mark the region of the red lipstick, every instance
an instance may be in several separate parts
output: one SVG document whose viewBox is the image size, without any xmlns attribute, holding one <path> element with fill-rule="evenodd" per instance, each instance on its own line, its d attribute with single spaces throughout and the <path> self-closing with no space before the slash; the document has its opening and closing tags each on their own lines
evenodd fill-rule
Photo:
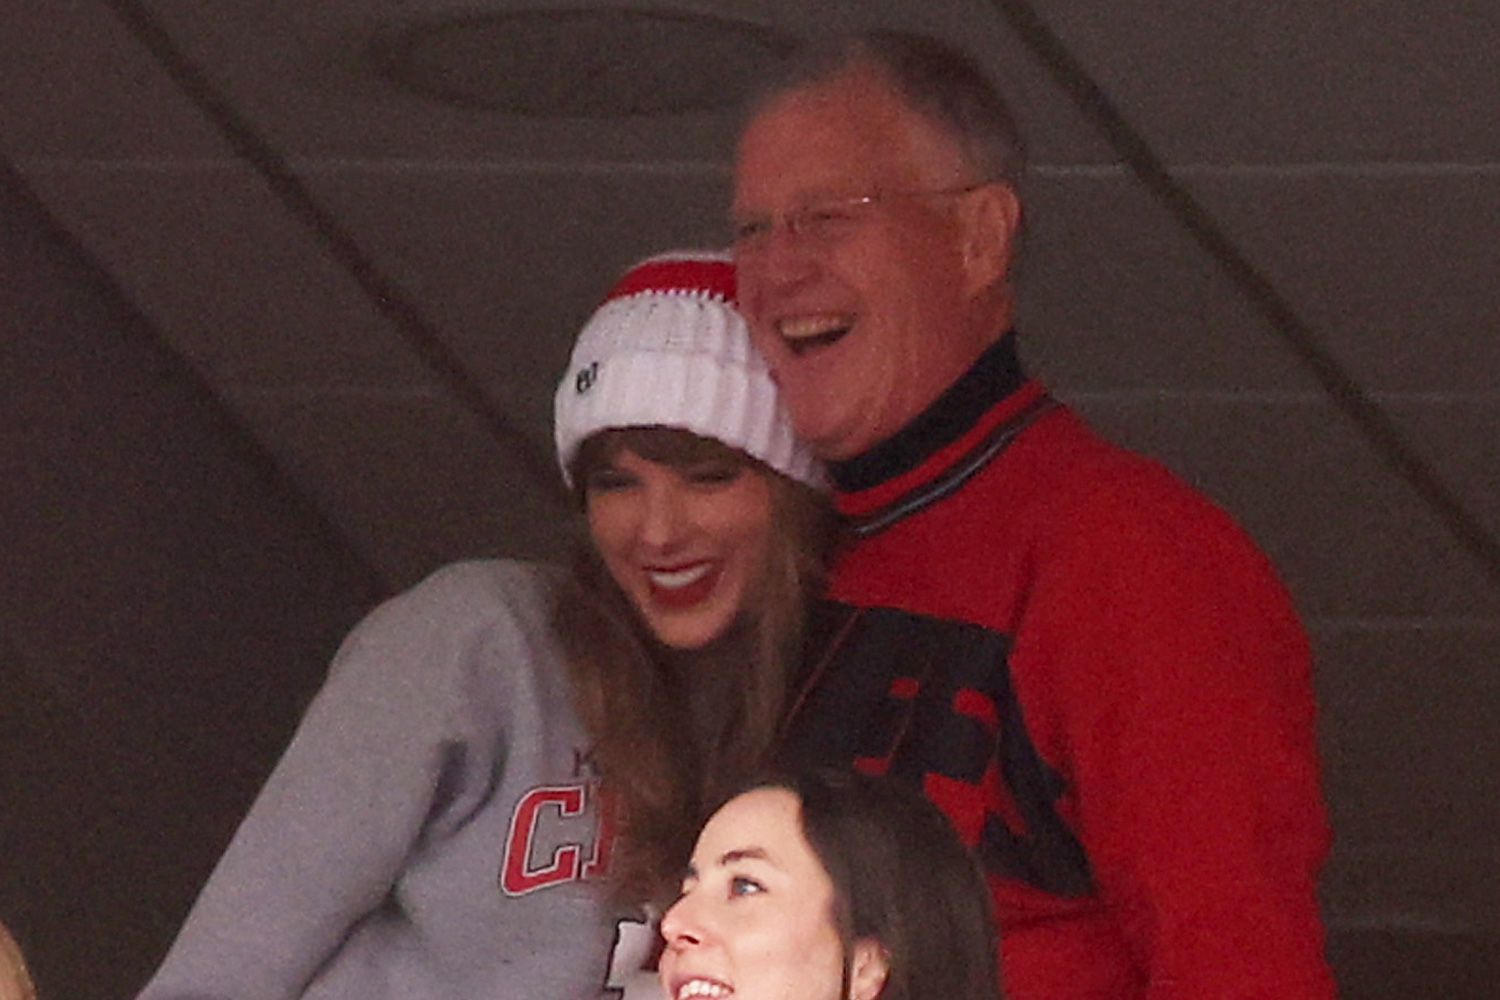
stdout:
<svg viewBox="0 0 1500 1000">
<path fill-rule="evenodd" d="M 709 598 L 717 585 L 722 572 L 722 566 L 717 565 L 693 582 L 681 587 L 664 587 L 657 584 L 650 574 L 647 574 L 648 590 L 653 603 L 664 610 L 682 610 L 698 605 Z"/>
</svg>

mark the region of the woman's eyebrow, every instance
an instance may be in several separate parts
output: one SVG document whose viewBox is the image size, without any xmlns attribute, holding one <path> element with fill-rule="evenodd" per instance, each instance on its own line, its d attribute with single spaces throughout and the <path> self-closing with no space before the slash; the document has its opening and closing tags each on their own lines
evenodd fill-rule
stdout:
<svg viewBox="0 0 1500 1000">
<path fill-rule="evenodd" d="M 770 860 L 764 849 L 757 847 L 747 847 L 730 850 L 719 857 L 717 864 L 721 866 L 744 860 L 757 860 L 766 861 Z"/>
</svg>

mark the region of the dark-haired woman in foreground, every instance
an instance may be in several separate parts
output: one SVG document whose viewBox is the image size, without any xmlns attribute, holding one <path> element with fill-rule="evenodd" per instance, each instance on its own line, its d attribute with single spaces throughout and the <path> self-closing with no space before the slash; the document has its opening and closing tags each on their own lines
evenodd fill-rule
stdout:
<svg viewBox="0 0 1500 1000">
<path fill-rule="evenodd" d="M 815 771 L 762 783 L 733 798 L 714 814 L 701 832 L 679 899 L 661 920 L 666 947 L 660 963 L 661 982 L 670 1000 L 734 997 L 738 1000 L 995 1000 L 1000 994 L 996 970 L 996 938 L 984 879 L 941 813 L 923 797 L 891 781 L 851 772 Z"/>
</svg>

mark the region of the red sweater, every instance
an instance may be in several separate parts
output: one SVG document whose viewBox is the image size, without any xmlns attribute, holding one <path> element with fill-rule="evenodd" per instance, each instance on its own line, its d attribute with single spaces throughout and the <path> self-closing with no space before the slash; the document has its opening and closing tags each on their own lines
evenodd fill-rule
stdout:
<svg viewBox="0 0 1500 1000">
<path fill-rule="evenodd" d="M 829 645 L 814 661 L 815 681 L 793 715 L 790 755 L 797 760 L 846 763 L 919 781 L 981 857 L 991 877 L 1002 933 L 1002 976 L 1009 1000 L 1322 1000 L 1333 996 L 1314 884 L 1330 839 L 1318 778 L 1308 647 L 1287 595 L 1264 557 L 1230 518 L 1159 465 L 1108 444 L 1018 372 L 1008 337 L 922 419 L 872 453 L 835 468 L 839 507 L 864 535 L 836 567 L 825 624 Z"/>
</svg>

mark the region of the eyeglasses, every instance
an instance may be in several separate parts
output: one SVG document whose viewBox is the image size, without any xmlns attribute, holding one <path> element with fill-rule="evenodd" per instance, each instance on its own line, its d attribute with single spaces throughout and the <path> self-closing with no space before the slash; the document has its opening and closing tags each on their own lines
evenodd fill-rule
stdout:
<svg viewBox="0 0 1500 1000">
<path fill-rule="evenodd" d="M 961 186 L 927 190 L 890 191 L 853 197 L 818 199 L 784 213 L 750 217 L 732 222 L 732 241 L 735 254 L 742 256 L 763 252 L 778 228 L 810 245 L 829 246 L 846 237 L 880 205 L 897 200 L 954 197 L 969 194 L 994 182 L 985 180 Z"/>
</svg>

